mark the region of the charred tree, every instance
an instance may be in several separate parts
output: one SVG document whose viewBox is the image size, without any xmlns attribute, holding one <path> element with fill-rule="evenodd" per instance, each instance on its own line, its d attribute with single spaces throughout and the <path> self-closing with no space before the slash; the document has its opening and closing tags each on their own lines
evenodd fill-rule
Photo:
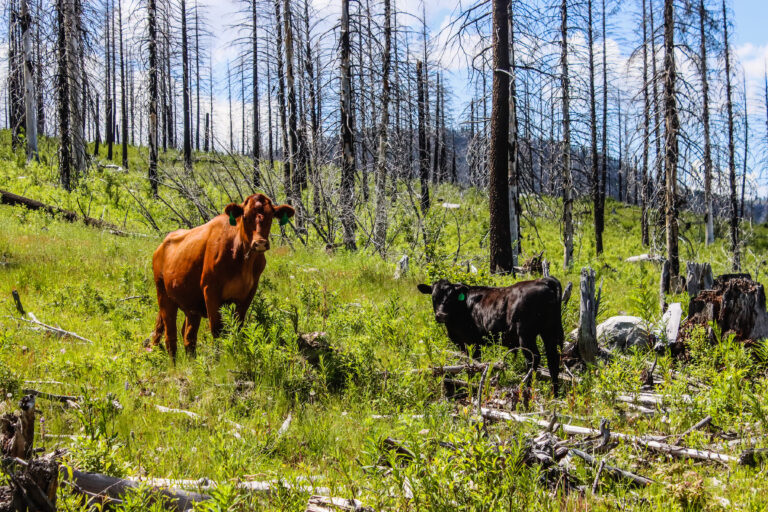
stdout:
<svg viewBox="0 0 768 512">
<path fill-rule="evenodd" d="M 351 52 L 349 24 L 349 0 L 342 0 L 340 51 L 341 75 L 340 107 L 341 121 L 341 141 L 342 155 L 340 197 L 341 207 L 341 219 L 344 245 L 350 250 L 356 250 L 355 236 L 356 226 L 354 198 L 355 163 L 354 140 L 354 118 L 352 112 L 352 102 L 350 56 Z"/>
<path fill-rule="evenodd" d="M 426 111 L 424 89 L 424 71 L 422 62 L 418 59 L 416 64 L 418 107 L 418 144 L 419 166 L 419 172 L 421 192 L 420 203 L 422 213 L 426 214 L 430 207 L 429 184 L 429 168 L 427 143 L 425 109 Z"/>
<path fill-rule="evenodd" d="M 374 245 L 381 254 L 385 255 L 386 245 L 387 222 L 386 173 L 389 117 L 390 87 L 389 77 L 391 62 L 391 13 L 390 0 L 384 0 L 384 47 L 382 77 L 381 104 L 381 114 L 375 181 L 376 202 L 375 209 L 375 218 L 373 238 Z"/>
<path fill-rule="evenodd" d="M 675 27 L 674 12 L 674 0 L 664 0 L 664 68 L 665 72 L 664 83 L 665 145 L 665 206 L 667 259 L 670 264 L 670 273 L 673 278 L 679 275 L 678 226 L 677 195 L 678 134 L 680 125 L 677 112 L 676 75 L 674 32 Z"/>
<path fill-rule="evenodd" d="M 735 158 L 734 127 L 732 92 L 730 54 L 727 13 L 725 0 L 722 3 L 725 72 L 727 128 L 728 132 L 728 176 L 730 207 L 729 218 L 731 250 L 732 254 L 732 269 L 736 272 L 740 267 L 740 257 L 739 252 L 738 229 L 739 222 L 738 215 L 738 208 L 736 187 Z"/>
<path fill-rule="evenodd" d="M 149 124 L 148 128 L 149 138 L 149 158 L 148 177 L 153 197 L 158 197 L 158 174 L 157 170 L 158 158 L 158 73 L 157 36 L 157 0 L 147 0 L 149 39 L 149 68 L 148 72 L 149 78 Z"/>
<path fill-rule="evenodd" d="M 490 258 L 490 272 L 495 273 L 509 273 L 513 271 L 513 264 L 509 220 L 509 208 L 514 206 L 509 204 L 508 190 L 508 164 L 509 152 L 508 148 L 509 128 L 509 23 L 508 15 L 509 0 L 492 0 L 493 15 L 492 19 L 493 59 L 492 110 L 490 122 L 489 161 Z"/>
</svg>

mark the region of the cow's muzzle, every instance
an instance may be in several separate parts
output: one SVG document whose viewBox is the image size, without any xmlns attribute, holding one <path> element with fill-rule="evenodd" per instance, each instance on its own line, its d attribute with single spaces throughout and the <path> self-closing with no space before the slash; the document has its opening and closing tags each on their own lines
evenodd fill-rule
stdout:
<svg viewBox="0 0 768 512">
<path fill-rule="evenodd" d="M 253 241 L 252 246 L 252 250 L 259 252 L 264 252 L 269 250 L 270 246 L 269 240 L 265 239 L 258 239 Z"/>
<path fill-rule="evenodd" d="M 446 323 L 448 318 L 448 315 L 444 313 L 438 312 L 436 313 L 435 314 L 435 318 L 438 323 Z"/>
</svg>

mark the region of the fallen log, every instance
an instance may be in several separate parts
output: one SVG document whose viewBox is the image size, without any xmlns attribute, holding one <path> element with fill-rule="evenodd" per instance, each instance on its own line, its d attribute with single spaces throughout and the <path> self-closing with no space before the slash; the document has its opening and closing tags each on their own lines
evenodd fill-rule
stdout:
<svg viewBox="0 0 768 512">
<path fill-rule="evenodd" d="M 704 418 L 692 426 L 681 434 L 678 439 L 675 443 L 675 445 L 680 445 L 686 436 L 695 431 L 705 427 L 711 423 L 713 419 L 712 416 L 709 415 Z"/>
<path fill-rule="evenodd" d="M 57 335 L 61 337 L 71 337 L 89 344 L 93 344 L 92 340 L 83 337 L 73 332 L 67 331 L 63 329 L 46 324 L 38 320 L 32 312 L 28 312 L 29 319 L 21 317 L 7 316 L 7 318 L 32 324 L 39 328 Z"/>
<path fill-rule="evenodd" d="M 360 512 L 372 510 L 371 508 L 365 507 L 358 500 L 312 495 L 309 500 L 305 512 L 334 512 L 338 511 L 351 512 Z"/>
<path fill-rule="evenodd" d="M 640 262 L 647 261 L 656 262 L 660 262 L 665 261 L 663 257 L 659 255 L 654 255 L 645 253 L 647 254 L 643 254 L 629 257 L 624 260 L 626 262 Z"/>
<path fill-rule="evenodd" d="M 679 458 L 687 458 L 704 461 L 713 461 L 725 463 L 739 463 L 739 458 L 729 455 L 711 451 L 679 447 L 654 440 L 645 439 L 637 436 L 615 432 L 611 432 L 609 437 L 613 440 L 620 440 L 644 447 L 649 450 L 662 453 Z M 538 420 L 534 418 L 522 416 L 517 414 L 493 409 L 482 408 L 482 416 L 488 419 L 510 421 L 535 424 L 545 429 L 550 426 L 550 422 L 546 420 Z M 602 432 L 592 428 L 566 424 L 558 425 L 566 434 L 577 435 L 600 436 Z"/>
<path fill-rule="evenodd" d="M 60 471 L 60 477 L 63 483 L 70 484 L 74 491 L 87 496 L 91 505 L 99 504 L 104 505 L 123 501 L 124 497 L 129 493 L 147 489 L 152 493 L 151 503 L 156 503 L 159 496 L 173 510 L 183 512 L 193 508 L 195 504 L 212 499 L 209 495 L 163 486 L 157 486 L 148 481 L 136 481 L 109 476 L 101 474 L 83 472 L 61 466 Z"/>
<path fill-rule="evenodd" d="M 601 467 L 612 475 L 617 478 L 626 480 L 640 487 L 644 487 L 656 483 L 652 480 L 647 478 L 613 466 L 604 463 L 604 461 L 600 462 Z M 593 456 L 580 450 L 571 447 L 568 452 L 582 459 L 589 464 L 594 466 L 597 462 Z"/>
<path fill-rule="evenodd" d="M 48 400 L 53 401 L 69 404 L 71 402 L 76 403 L 82 401 L 83 397 L 74 395 L 63 395 L 55 394 L 39 391 L 35 389 L 24 389 L 21 391 L 25 394 L 30 395 Z"/>
<path fill-rule="evenodd" d="M 155 404 L 155 408 L 162 413 L 172 413 L 184 415 L 196 421 L 202 421 L 201 416 L 197 413 L 190 411 L 182 409 L 171 408 L 167 407 L 157 404 Z M 244 426 L 231 420 L 225 419 L 223 421 L 229 424 L 234 427 L 238 430 L 247 430 Z M 290 414 L 288 419 L 287 417 L 287 424 L 285 427 L 287 431 L 287 425 L 290 425 Z M 256 433 L 251 430 L 254 434 Z"/>
<path fill-rule="evenodd" d="M 41 210 L 53 215 L 59 215 L 66 220 L 72 222 L 79 221 L 89 226 L 95 227 L 108 230 L 113 234 L 124 235 L 128 235 L 115 225 L 102 220 L 86 216 L 81 216 L 74 212 L 59 207 L 48 205 L 39 201 L 12 193 L 8 191 L 0 189 L 0 204 L 5 204 L 13 206 L 23 206 L 31 210 Z"/>
</svg>

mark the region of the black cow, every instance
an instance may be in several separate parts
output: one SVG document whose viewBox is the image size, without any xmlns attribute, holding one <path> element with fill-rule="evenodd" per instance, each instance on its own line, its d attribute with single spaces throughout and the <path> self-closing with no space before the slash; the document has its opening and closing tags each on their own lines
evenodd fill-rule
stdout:
<svg viewBox="0 0 768 512">
<path fill-rule="evenodd" d="M 483 345 L 488 343 L 490 338 L 500 339 L 503 346 L 511 349 L 521 347 L 529 364 L 535 368 L 539 366 L 541 357 L 535 338 L 540 335 L 544 343 L 554 394 L 558 395 L 558 379 L 560 356 L 558 349 L 563 347 L 564 335 L 561 318 L 561 301 L 562 289 L 559 281 L 554 276 L 520 282 L 508 287 L 492 287 L 470 286 L 441 279 L 432 285 L 418 284 L 420 293 L 431 294 L 436 321 L 446 325 L 449 338 L 465 352 L 468 345 Z"/>
</svg>

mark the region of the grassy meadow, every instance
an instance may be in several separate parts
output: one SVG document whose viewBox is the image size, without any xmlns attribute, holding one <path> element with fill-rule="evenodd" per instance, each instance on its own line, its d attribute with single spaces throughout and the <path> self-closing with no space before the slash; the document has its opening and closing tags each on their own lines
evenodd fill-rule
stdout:
<svg viewBox="0 0 768 512">
<path fill-rule="evenodd" d="M 416 284 L 445 276 L 472 284 L 511 284 L 515 278 L 488 275 L 488 202 L 482 191 L 442 185 L 433 190 L 434 206 L 425 218 L 416 217 L 402 183 L 390 213 L 391 244 L 385 260 L 366 245 L 362 231 L 359 251 L 329 250 L 311 232 L 306 246 L 289 230 L 282 236 L 276 223 L 258 294 L 243 326 L 228 322 L 225 336 L 213 341 L 203 320 L 196 359 L 188 360 L 181 349 L 175 367 L 164 351 L 144 348 L 157 314 L 150 255 L 166 233 L 181 226 L 163 202 L 151 199 L 145 177 L 146 149 L 131 148 L 131 171 L 94 166 L 70 195 L 56 186 L 55 140 L 44 140 L 42 162 L 28 165 L 0 133 L 0 188 L 112 222 L 133 235 L 121 236 L 18 207 L 0 206 L 0 387 L 3 411 L 14 411 L 24 388 L 84 397 L 78 408 L 38 398 L 37 447 L 68 448 L 67 463 L 79 469 L 119 476 L 215 480 L 220 484 L 200 510 L 304 510 L 309 490 L 287 486 L 265 495 L 236 490 L 235 482 L 250 479 L 328 488 L 333 496 L 352 497 L 377 510 L 762 510 L 768 508 L 768 480 L 763 469 L 676 459 L 622 443 L 603 458 L 609 463 L 653 479 L 657 483 L 641 490 L 603 475 L 597 493 L 591 491 L 596 469 L 575 458 L 567 463 L 586 491 L 569 493 L 545 483 L 542 471 L 519 463 L 526 440 L 535 437 L 539 427 L 516 423 L 479 423 L 472 401 L 447 400 L 440 377 L 412 370 L 461 361 L 441 326 L 435 323 L 429 298 L 417 293 Z M 768 448 L 768 367 L 752 352 L 726 338 L 714 347 L 693 339 L 690 362 L 682 366 L 660 356 L 658 392 L 668 397 L 664 411 L 644 416 L 615 401 L 616 394 L 639 392 L 642 372 L 654 355 L 636 352 L 591 369 L 560 398 L 553 398 L 549 382 L 536 380 L 528 407 L 518 403 L 518 412 L 547 420 L 555 411 L 560 422 L 594 427 L 605 417 L 615 432 L 664 436 L 681 433 L 709 414 L 716 429 L 696 431 L 685 437 L 684 445 L 738 455 L 748 445 L 728 446 L 715 432 L 759 438 L 754 446 Z M 603 288 L 598 321 L 622 313 L 658 320 L 658 264 L 623 262 L 626 257 L 648 251 L 640 246 L 639 208 L 609 201 L 606 208 L 605 254 L 595 259 L 589 203 L 576 203 L 575 266 L 563 272 L 559 209 L 555 198 L 525 198 L 523 259 L 544 250 L 554 276 L 577 287 L 580 268 L 590 264 Z M 681 259 L 711 262 L 716 275 L 729 270 L 724 224 L 716 245 L 704 248 L 701 219 L 685 217 L 681 223 Z M 768 227 L 745 225 L 744 268 L 767 285 Z M 298 334 L 323 331 L 338 354 L 312 367 L 297 351 Z M 25 309 L 39 319 L 90 339 L 92 344 L 36 330 L 19 319 L 10 291 L 17 288 Z M 499 394 L 519 383 L 525 371 L 523 358 L 509 357 L 510 368 L 491 381 L 484 395 Z M 416 455 L 410 464 L 398 462 L 380 443 L 387 436 L 403 441 Z M 579 303 L 575 293 L 563 315 L 566 333 L 576 327 Z M 146 494 L 137 493 L 118 509 L 139 511 L 151 508 Z M 192 215 L 194 210 L 171 189 L 161 186 L 163 198 Z M 78 510 L 78 500 L 63 486 L 59 493 L 63 510 Z M 410 257 L 410 272 L 395 281 L 395 262 L 405 253 Z M 494 345 L 476 355 L 485 361 L 501 360 L 506 350 Z M 227 195 L 211 184 L 210 192 L 223 211 Z M 157 405 L 194 412 L 197 417 L 157 410 Z M 426 248 L 417 224 L 423 221 L 429 236 Z M 141 208 L 147 208 L 159 229 L 151 228 Z M 369 218 L 372 204 L 359 207 L 360 218 Z M 441 208 L 442 201 L 461 204 L 458 210 Z M 687 308 L 687 295 L 669 297 Z M 689 388 L 691 379 L 704 384 L 699 390 Z M 289 414 L 292 420 L 284 432 L 278 433 Z M 481 376 L 460 376 L 476 384 Z M 654 228 L 659 246 L 663 233 Z M 164 166 L 174 165 L 170 152 Z"/>
</svg>

